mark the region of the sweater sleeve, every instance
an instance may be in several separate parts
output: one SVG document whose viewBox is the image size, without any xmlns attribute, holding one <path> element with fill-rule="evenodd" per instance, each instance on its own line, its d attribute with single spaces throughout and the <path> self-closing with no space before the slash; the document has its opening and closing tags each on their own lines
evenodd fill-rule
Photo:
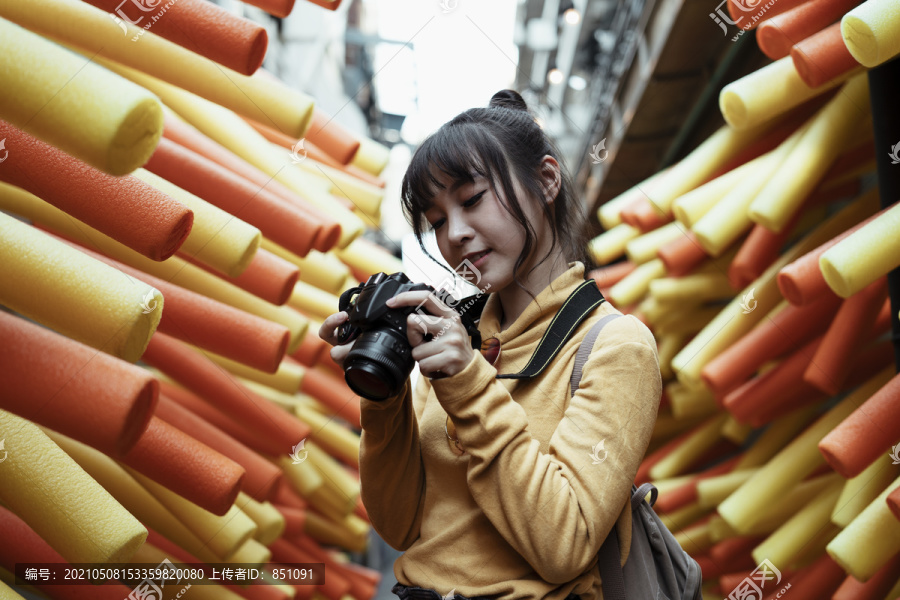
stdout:
<svg viewBox="0 0 900 600">
<path fill-rule="evenodd" d="M 470 455 L 467 476 L 469 488 L 476 502 L 507 542 L 521 554 L 547 583 L 566 583 L 590 568 L 604 540 L 617 521 L 652 433 L 662 389 L 657 350 L 651 334 L 640 330 L 640 325 L 623 319 L 605 328 L 584 367 L 580 386 L 550 440 L 547 454 L 540 451 L 540 443 L 530 435 L 525 410 L 513 400 L 505 387 L 494 378 L 496 372 L 479 354 L 457 375 L 432 382 L 436 393 L 456 424 L 458 437 Z M 565 382 L 539 382 L 547 389 L 548 401 L 564 402 L 551 394 L 563 394 Z"/>
<path fill-rule="evenodd" d="M 419 536 L 423 512 L 425 482 L 417 420 L 413 405 L 410 382 L 408 378 L 402 391 L 398 396 L 377 402 L 361 398 L 360 482 L 362 499 L 373 527 L 390 546 L 400 551 L 407 550 Z"/>
</svg>

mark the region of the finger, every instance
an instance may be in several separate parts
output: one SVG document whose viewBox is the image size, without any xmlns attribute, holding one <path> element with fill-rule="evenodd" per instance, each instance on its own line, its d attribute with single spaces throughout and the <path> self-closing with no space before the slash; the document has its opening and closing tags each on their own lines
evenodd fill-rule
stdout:
<svg viewBox="0 0 900 600">
<path fill-rule="evenodd" d="M 407 335 L 410 345 L 415 348 L 425 342 L 426 336 L 433 336 L 438 334 L 442 331 L 446 321 L 442 318 L 431 315 L 418 313 L 411 313 L 407 318 Z"/>
<path fill-rule="evenodd" d="M 336 331 L 337 327 L 349 318 L 348 313 L 342 311 L 328 316 L 323 322 L 319 330 L 319 337 L 325 341 L 333 345 L 336 345 L 338 338 Z"/>
<path fill-rule="evenodd" d="M 456 312 L 440 299 L 434 292 L 423 290 L 404 292 L 388 300 L 387 305 L 393 308 L 401 306 L 408 306 L 415 307 L 417 313 L 424 311 L 434 315 L 448 317 Z"/>
</svg>

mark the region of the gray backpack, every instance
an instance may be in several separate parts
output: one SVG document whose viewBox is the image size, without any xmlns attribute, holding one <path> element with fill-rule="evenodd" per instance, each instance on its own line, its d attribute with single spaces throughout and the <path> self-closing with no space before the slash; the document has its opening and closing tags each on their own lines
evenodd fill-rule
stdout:
<svg viewBox="0 0 900 600">
<path fill-rule="evenodd" d="M 701 600 L 701 570 L 699 564 L 686 553 L 652 508 L 659 492 L 651 483 L 645 483 L 638 487 L 632 485 L 632 535 L 630 552 L 625 565 L 621 567 L 620 552 L 615 524 L 599 550 L 599 566 L 604 600 Z M 613 314 L 602 318 L 592 327 L 579 347 L 571 379 L 571 388 L 573 397 L 577 390 L 581 379 L 583 367 L 601 330 L 609 321 L 623 315 Z M 644 500 L 649 492 L 651 496 L 649 504 Z"/>
</svg>

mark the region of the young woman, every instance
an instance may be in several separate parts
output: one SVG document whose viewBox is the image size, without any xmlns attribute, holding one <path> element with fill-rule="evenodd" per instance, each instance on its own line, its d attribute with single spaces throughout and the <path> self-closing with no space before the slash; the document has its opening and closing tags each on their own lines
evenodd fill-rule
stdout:
<svg viewBox="0 0 900 600">
<path fill-rule="evenodd" d="M 403 208 L 421 245 L 426 228 L 433 230 L 442 256 L 450 265 L 473 265 L 481 277 L 475 284 L 489 294 L 477 325 L 484 341 L 481 353 L 474 349 L 455 311 L 428 292 L 403 292 L 389 301 L 392 307 L 423 307 L 435 318 L 408 317 L 408 339 L 422 376 L 413 390 L 408 380 L 400 395 L 378 403 L 362 398 L 360 469 L 362 498 L 374 528 L 390 546 L 406 552 L 394 564 L 394 593 L 403 598 L 583 599 L 601 599 L 597 551 L 614 526 L 625 559 L 631 538 L 630 489 L 651 435 L 662 390 L 656 343 L 649 329 L 629 315 L 610 320 L 594 343 L 576 394 L 570 398 L 569 383 L 578 346 L 592 325 L 606 315 L 621 313 L 604 301 L 579 326 L 551 363 L 534 379 L 496 379 L 498 373 L 516 373 L 528 362 L 552 319 L 572 291 L 585 281 L 587 258 L 582 210 L 559 156 L 517 92 L 505 90 L 494 95 L 488 107 L 466 110 L 427 139 L 416 151 L 402 184 Z M 334 346 L 337 328 L 348 316 L 342 311 L 326 318 L 319 335 Z M 352 344 L 332 347 L 331 356 L 341 365 Z"/>
</svg>

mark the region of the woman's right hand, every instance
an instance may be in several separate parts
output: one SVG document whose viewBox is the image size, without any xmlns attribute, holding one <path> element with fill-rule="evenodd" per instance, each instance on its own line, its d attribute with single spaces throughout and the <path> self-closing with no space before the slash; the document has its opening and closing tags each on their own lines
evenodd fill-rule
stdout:
<svg viewBox="0 0 900 600">
<path fill-rule="evenodd" d="M 337 328 L 349 318 L 348 312 L 342 311 L 329 315 L 323 322 L 319 331 L 319 337 L 333 346 L 330 351 L 331 358 L 343 369 L 343 364 L 346 357 L 354 345 L 355 340 L 345 344 L 339 344 L 337 332 Z"/>
</svg>

